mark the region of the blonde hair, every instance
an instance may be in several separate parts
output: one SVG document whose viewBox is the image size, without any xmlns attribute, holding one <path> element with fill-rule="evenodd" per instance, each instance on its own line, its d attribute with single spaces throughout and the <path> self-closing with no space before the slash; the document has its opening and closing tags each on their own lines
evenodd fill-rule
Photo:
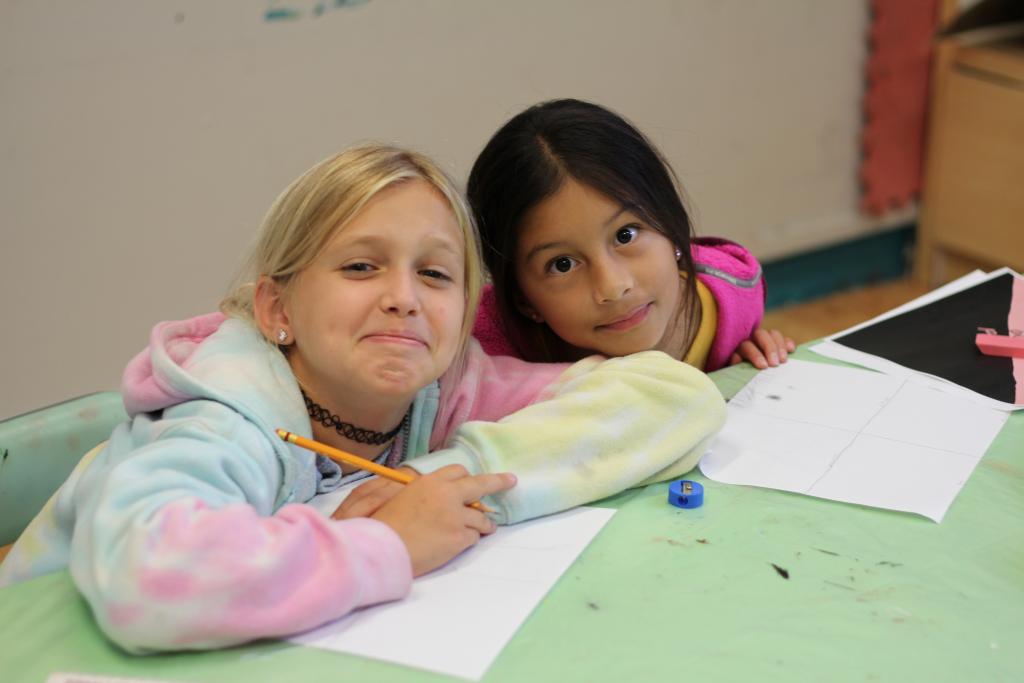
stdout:
<svg viewBox="0 0 1024 683">
<path fill-rule="evenodd" d="M 483 281 L 482 263 L 477 232 L 465 201 L 453 182 L 434 162 L 419 153 L 388 146 L 372 144 L 349 149 L 321 161 L 292 182 L 274 202 L 264 219 L 256 242 L 230 293 L 220 304 L 220 310 L 227 315 L 253 321 L 253 298 L 256 281 L 263 275 L 272 278 L 286 295 L 296 276 L 313 262 L 337 232 L 343 229 L 376 194 L 393 185 L 415 179 L 426 181 L 446 199 L 454 215 L 465 242 L 464 266 L 466 307 L 460 335 L 460 347 L 452 367 L 462 368 Z"/>
</svg>

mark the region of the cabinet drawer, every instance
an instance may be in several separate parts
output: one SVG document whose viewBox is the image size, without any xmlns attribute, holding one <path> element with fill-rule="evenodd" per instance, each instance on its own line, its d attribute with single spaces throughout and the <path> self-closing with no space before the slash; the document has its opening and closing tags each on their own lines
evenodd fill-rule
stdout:
<svg viewBox="0 0 1024 683">
<path fill-rule="evenodd" d="M 937 243 L 985 261 L 1021 267 L 1024 263 L 1024 84 L 958 63 L 949 75 L 941 107 L 941 127 L 936 132 L 932 152 L 939 156 L 937 173 L 926 200 L 934 211 L 931 232 Z"/>
</svg>

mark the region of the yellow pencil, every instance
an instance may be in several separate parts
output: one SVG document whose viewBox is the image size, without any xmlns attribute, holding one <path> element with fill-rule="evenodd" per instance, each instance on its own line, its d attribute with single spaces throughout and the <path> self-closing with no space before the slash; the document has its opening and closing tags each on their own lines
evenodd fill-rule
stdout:
<svg viewBox="0 0 1024 683">
<path fill-rule="evenodd" d="M 303 437 L 282 429 L 277 429 L 276 433 L 282 440 L 319 453 L 339 463 L 351 465 L 398 483 L 405 484 L 411 483 L 416 478 L 411 475 L 376 463 L 372 461 L 314 440 Z M 468 505 L 487 514 L 495 511 L 477 500 Z"/>
</svg>

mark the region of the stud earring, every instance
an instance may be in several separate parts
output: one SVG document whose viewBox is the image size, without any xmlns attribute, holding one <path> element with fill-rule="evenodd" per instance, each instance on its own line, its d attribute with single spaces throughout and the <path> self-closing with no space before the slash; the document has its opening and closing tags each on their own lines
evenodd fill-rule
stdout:
<svg viewBox="0 0 1024 683">
<path fill-rule="evenodd" d="M 681 258 L 682 254 L 681 249 L 677 246 L 674 251 L 675 257 L 675 258 L 678 262 Z"/>
<path fill-rule="evenodd" d="M 525 310 L 519 311 L 526 317 L 534 322 L 539 323 L 543 322 L 543 320 L 539 313 L 534 310 Z"/>
<path fill-rule="evenodd" d="M 286 330 L 282 328 L 278 330 L 277 336 L 278 344 L 282 344 L 286 342 L 288 338 L 288 334 Z"/>
</svg>

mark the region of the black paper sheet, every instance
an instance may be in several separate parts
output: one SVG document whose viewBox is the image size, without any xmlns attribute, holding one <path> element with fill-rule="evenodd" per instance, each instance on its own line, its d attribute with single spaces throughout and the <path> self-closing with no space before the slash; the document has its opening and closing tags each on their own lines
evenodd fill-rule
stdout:
<svg viewBox="0 0 1024 683">
<path fill-rule="evenodd" d="M 940 377 L 999 401 L 1015 404 L 1016 386 L 1011 358 L 984 355 L 976 348 L 975 339 L 978 327 L 994 328 L 999 334 L 1007 334 L 1008 318 L 1012 298 L 1014 275 L 1007 273 L 928 304 L 847 334 L 832 339 L 837 342 L 854 349 L 887 359 L 910 369 Z"/>
</svg>

